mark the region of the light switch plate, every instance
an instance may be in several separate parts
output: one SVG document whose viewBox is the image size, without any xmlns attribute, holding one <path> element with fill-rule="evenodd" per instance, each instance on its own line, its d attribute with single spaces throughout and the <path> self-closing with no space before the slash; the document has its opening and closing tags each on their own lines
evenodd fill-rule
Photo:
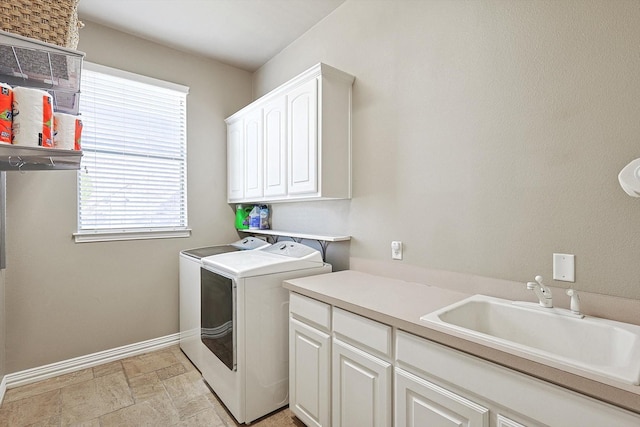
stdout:
<svg viewBox="0 0 640 427">
<path fill-rule="evenodd" d="M 553 279 L 560 281 L 575 282 L 575 255 L 571 254 L 559 254 L 553 253 Z"/>
</svg>

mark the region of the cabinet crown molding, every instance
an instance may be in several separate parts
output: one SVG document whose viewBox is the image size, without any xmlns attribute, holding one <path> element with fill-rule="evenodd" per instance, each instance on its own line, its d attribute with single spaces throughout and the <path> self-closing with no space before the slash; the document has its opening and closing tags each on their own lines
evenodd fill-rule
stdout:
<svg viewBox="0 0 640 427">
<path fill-rule="evenodd" d="M 260 104 L 267 102 L 275 97 L 284 95 L 290 89 L 313 78 L 325 76 L 342 80 L 346 85 L 352 85 L 355 80 L 354 76 L 324 63 L 318 63 L 277 87 L 240 110 L 225 119 L 227 124 L 236 120 L 246 114 L 247 110 L 251 110 L 255 108 Z"/>
</svg>

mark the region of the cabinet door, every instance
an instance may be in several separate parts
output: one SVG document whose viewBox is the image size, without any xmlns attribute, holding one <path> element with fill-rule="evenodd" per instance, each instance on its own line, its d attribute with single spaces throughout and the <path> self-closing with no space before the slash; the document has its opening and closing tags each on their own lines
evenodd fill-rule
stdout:
<svg viewBox="0 0 640 427">
<path fill-rule="evenodd" d="M 332 357 L 332 418 L 334 427 L 380 427 L 391 426 L 391 382 L 392 368 L 391 364 L 338 340 L 334 338 Z"/>
<path fill-rule="evenodd" d="M 508 418 L 501 414 L 497 414 L 496 421 L 496 427 L 526 427 L 526 426 L 522 424 L 512 420 L 513 419 Z"/>
<path fill-rule="evenodd" d="M 489 427 L 489 410 L 473 402 L 447 390 L 439 386 L 396 367 L 395 372 L 395 425 L 411 427 L 429 426 L 448 427 Z"/>
<path fill-rule="evenodd" d="M 318 83 L 316 78 L 291 90 L 287 95 L 288 133 L 288 195 L 294 195 L 314 193 L 318 193 L 318 104 Z"/>
<path fill-rule="evenodd" d="M 296 320 L 290 318 L 289 329 L 289 402 L 290 410 L 302 421 L 308 426 L 330 426 L 330 371 L 331 339 L 329 335 Z"/>
<path fill-rule="evenodd" d="M 242 200 L 244 196 L 244 184 L 243 180 L 244 174 L 244 152 L 243 123 L 241 119 L 227 125 L 227 180 L 228 200 L 229 202 Z"/>
<path fill-rule="evenodd" d="M 244 118 L 244 197 L 247 199 L 254 199 L 263 197 L 263 137 L 262 114 L 262 109 L 260 108 L 247 114 Z"/>
<path fill-rule="evenodd" d="M 287 192 L 287 184 L 286 180 L 287 172 L 286 157 L 287 159 L 286 118 L 286 102 L 284 96 L 273 100 L 265 105 L 263 118 L 264 128 L 264 197 L 271 197 L 284 196 Z"/>
</svg>

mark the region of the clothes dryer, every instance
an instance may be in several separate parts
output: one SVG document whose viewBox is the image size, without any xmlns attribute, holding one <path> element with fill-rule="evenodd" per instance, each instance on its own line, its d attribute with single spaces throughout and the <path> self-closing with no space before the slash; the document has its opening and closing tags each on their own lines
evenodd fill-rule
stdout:
<svg viewBox="0 0 640 427">
<path fill-rule="evenodd" d="M 247 237 L 233 243 L 186 250 L 179 253 L 179 301 L 180 345 L 183 352 L 191 359 L 199 355 L 198 347 L 203 345 L 200 339 L 201 325 L 201 259 L 208 256 L 245 250 L 253 250 L 270 246 L 270 244 L 260 239 L 253 237 Z"/>
<path fill-rule="evenodd" d="M 200 339 L 203 345 L 198 347 L 198 356 L 190 357 L 207 382 L 237 420 L 241 423 L 248 423 L 288 404 L 288 292 L 282 285 L 284 280 L 332 272 L 331 265 L 324 262 L 319 252 L 307 246 L 293 242 L 280 242 L 266 248 L 250 251 L 226 253 L 203 258 L 201 281 L 201 330 Z"/>
</svg>

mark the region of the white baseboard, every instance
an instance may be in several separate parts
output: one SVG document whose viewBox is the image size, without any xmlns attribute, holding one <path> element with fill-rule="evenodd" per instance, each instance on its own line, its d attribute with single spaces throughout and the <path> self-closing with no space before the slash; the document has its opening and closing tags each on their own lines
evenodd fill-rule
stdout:
<svg viewBox="0 0 640 427">
<path fill-rule="evenodd" d="M 157 350 L 179 344 L 180 333 L 174 334 L 103 351 L 67 360 L 9 374 L 5 376 L 0 384 L 0 396 L 4 396 L 4 390 L 28 384 L 106 363 Z"/>
</svg>

